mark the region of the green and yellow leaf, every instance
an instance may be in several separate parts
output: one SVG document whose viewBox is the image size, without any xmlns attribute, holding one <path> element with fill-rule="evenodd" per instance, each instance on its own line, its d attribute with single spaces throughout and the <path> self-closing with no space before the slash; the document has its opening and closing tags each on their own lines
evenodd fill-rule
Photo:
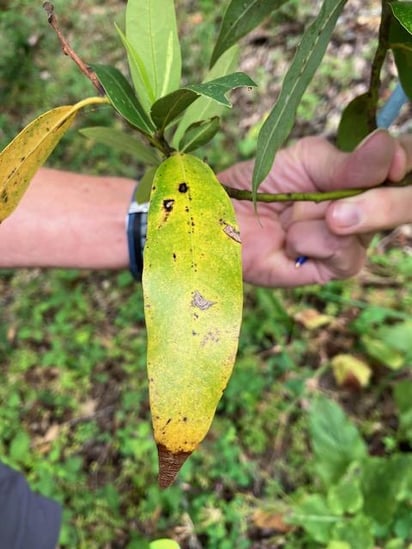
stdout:
<svg viewBox="0 0 412 549">
<path fill-rule="evenodd" d="M 159 482 L 162 487 L 170 486 L 184 461 L 196 448 L 208 432 L 217 406 L 231 374 L 236 355 L 242 312 L 242 279 L 240 238 L 231 201 L 209 167 L 196 157 L 177 153 L 163 162 L 157 170 L 152 187 L 144 262 L 143 283 L 145 314 L 148 338 L 148 372 L 151 410 L 155 437 L 159 452 Z"/>
</svg>

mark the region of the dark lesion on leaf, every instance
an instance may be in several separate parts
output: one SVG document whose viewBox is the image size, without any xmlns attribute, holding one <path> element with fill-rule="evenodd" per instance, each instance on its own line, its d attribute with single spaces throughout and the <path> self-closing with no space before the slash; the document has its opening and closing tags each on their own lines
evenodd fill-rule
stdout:
<svg viewBox="0 0 412 549">
<path fill-rule="evenodd" d="M 180 193 L 186 193 L 188 191 L 189 187 L 186 182 L 181 182 L 179 185 L 178 189 Z"/>
<path fill-rule="evenodd" d="M 174 205 L 175 201 L 174 199 L 165 199 L 163 202 L 163 207 L 166 212 L 169 213 L 173 210 Z"/>
<path fill-rule="evenodd" d="M 223 227 L 223 231 L 229 238 L 233 239 L 236 243 L 241 243 L 241 240 L 240 233 L 237 228 L 221 219 L 220 218 L 220 223 Z"/>
</svg>

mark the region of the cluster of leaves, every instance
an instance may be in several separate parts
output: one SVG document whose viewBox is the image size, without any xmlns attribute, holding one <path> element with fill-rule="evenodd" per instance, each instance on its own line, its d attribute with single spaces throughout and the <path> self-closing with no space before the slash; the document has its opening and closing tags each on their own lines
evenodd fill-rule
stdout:
<svg viewBox="0 0 412 549">
<path fill-rule="evenodd" d="M 345 415 L 338 405 L 329 400 L 318 398 L 312 402 L 309 417 L 309 429 L 313 455 L 311 466 L 320 485 L 317 492 L 301 495 L 292 507 L 290 522 L 302 527 L 310 541 L 332 549 L 372 549 L 384 539 L 386 549 L 404 548 L 411 539 L 412 526 L 410 502 L 412 495 L 412 455 L 395 451 L 386 456 L 370 456 L 367 447 L 358 429 Z M 412 396 L 412 385 L 409 380 L 398 383 L 395 390 L 395 401 L 398 408 L 400 427 L 400 436 L 408 443 L 412 443 L 410 427 L 410 407 L 406 404 Z"/>
</svg>

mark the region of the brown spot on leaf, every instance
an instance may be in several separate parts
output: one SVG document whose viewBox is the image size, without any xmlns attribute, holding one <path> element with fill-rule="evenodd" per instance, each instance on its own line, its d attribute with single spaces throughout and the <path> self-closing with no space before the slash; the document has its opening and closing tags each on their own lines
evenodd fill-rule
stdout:
<svg viewBox="0 0 412 549">
<path fill-rule="evenodd" d="M 180 182 L 178 189 L 180 193 L 185 193 L 187 192 L 189 188 L 186 182 L 182 182 L 181 184 Z"/>
<path fill-rule="evenodd" d="M 203 297 L 197 289 L 195 292 L 192 292 L 192 298 L 191 305 L 194 307 L 198 308 L 203 311 L 207 310 L 208 309 L 217 303 L 209 300 L 207 300 L 204 296 Z"/>
<path fill-rule="evenodd" d="M 232 225 L 229 224 L 222 220 L 221 219 L 221 223 L 224 227 L 223 228 L 224 233 L 236 242 L 241 243 L 241 239 L 239 231 Z"/>
<path fill-rule="evenodd" d="M 159 487 L 163 489 L 168 488 L 174 481 L 177 475 L 187 458 L 190 456 L 191 452 L 183 452 L 173 453 L 167 449 L 164 445 L 159 444 L 158 447 L 159 472 L 158 479 Z"/>
</svg>

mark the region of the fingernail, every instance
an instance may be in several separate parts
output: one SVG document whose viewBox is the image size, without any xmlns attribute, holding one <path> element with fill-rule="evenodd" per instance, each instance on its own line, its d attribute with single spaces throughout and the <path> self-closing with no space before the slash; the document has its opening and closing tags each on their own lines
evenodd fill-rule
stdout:
<svg viewBox="0 0 412 549">
<path fill-rule="evenodd" d="M 361 220 L 361 212 L 359 207 L 357 204 L 349 202 L 340 202 L 336 203 L 333 211 L 333 218 L 335 223 L 341 228 L 353 228 L 360 224 Z"/>
</svg>

